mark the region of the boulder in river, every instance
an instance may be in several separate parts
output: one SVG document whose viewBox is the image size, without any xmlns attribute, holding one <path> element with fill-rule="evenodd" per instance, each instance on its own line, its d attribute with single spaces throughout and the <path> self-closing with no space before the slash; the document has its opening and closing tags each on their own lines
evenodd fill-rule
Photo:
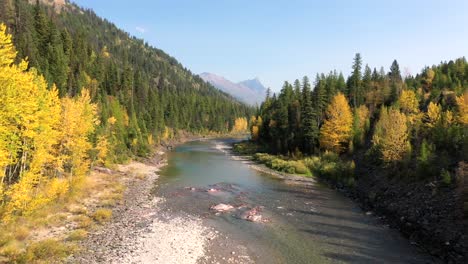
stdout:
<svg viewBox="0 0 468 264">
<path fill-rule="evenodd" d="M 219 212 L 223 212 L 228 211 L 233 209 L 235 208 L 231 205 L 227 204 L 221 204 L 223 203 L 216 205 L 215 205 L 210 208 L 212 210 L 218 211 Z"/>
<path fill-rule="evenodd" d="M 253 222 L 262 222 L 262 215 L 259 214 L 259 207 L 255 207 L 243 213 L 241 216 L 242 219 Z"/>
</svg>

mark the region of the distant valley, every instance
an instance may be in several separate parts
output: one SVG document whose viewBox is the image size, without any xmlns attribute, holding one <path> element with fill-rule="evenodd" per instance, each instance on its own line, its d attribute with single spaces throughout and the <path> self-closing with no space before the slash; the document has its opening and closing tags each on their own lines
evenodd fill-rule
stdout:
<svg viewBox="0 0 468 264">
<path fill-rule="evenodd" d="M 211 84 L 220 90 L 227 93 L 244 102 L 251 105 L 260 105 L 264 99 L 266 94 L 266 90 L 267 90 L 257 77 L 253 79 L 235 83 L 221 76 L 211 73 L 204 72 L 199 75 L 202 79 Z"/>
</svg>

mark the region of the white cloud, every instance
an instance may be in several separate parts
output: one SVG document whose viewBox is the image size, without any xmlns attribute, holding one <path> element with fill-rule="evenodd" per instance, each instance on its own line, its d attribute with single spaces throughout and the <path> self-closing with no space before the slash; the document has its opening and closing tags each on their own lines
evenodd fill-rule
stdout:
<svg viewBox="0 0 468 264">
<path fill-rule="evenodd" d="M 139 32 L 142 33 L 146 33 L 147 30 L 145 28 L 137 26 L 135 29 Z"/>
</svg>

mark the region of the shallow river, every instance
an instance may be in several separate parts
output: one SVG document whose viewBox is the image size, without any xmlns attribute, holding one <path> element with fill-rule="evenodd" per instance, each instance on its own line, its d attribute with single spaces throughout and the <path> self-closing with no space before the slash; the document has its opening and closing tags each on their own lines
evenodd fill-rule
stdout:
<svg viewBox="0 0 468 264">
<path fill-rule="evenodd" d="M 288 184 L 267 174 L 256 171 L 244 162 L 234 159 L 225 149 L 232 140 L 208 140 L 187 143 L 178 147 L 168 154 L 168 165 L 162 171 L 155 194 L 166 198 L 165 206 L 176 214 L 187 214 L 201 217 L 207 225 L 216 229 L 233 241 L 244 246 L 255 263 L 423 263 L 432 263 L 432 258 L 420 252 L 397 232 L 382 225 L 375 216 L 367 215 L 353 202 L 338 192 L 317 184 L 302 186 Z M 241 219 L 240 212 L 259 206 L 263 218 L 269 221 L 265 223 L 254 223 Z M 218 203 L 231 204 L 242 209 L 218 215 L 208 209 Z M 207 192 L 211 187 L 222 191 L 213 193 Z M 193 186 L 195 190 L 186 189 Z"/>
</svg>

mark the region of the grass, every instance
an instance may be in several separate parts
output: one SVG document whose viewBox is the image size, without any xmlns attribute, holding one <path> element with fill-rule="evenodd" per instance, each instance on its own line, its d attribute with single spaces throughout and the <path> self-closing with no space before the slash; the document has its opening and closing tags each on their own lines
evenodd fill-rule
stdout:
<svg viewBox="0 0 468 264">
<path fill-rule="evenodd" d="M 59 263 L 67 256 L 78 250 L 77 242 L 86 238 L 91 229 L 110 220 L 112 216 L 112 210 L 101 207 L 110 207 L 121 201 L 125 188 L 116 177 L 117 176 L 97 173 L 85 178 L 83 182 L 65 197 L 36 210 L 29 215 L 18 215 L 7 223 L 0 222 L 0 263 Z M 97 205 L 100 209 L 94 210 Z"/>
<path fill-rule="evenodd" d="M 79 228 L 83 228 L 88 229 L 86 228 L 91 228 L 94 224 L 93 220 L 89 217 L 85 215 L 76 215 L 78 216 L 74 216 L 72 220 L 75 222 L 77 227 Z"/>
<path fill-rule="evenodd" d="M 76 230 L 72 230 L 74 231 L 70 232 L 67 238 L 68 241 L 77 241 L 82 240 L 86 238 L 89 232 L 83 229 L 78 229 Z"/>
<path fill-rule="evenodd" d="M 103 223 L 107 222 L 111 219 L 112 215 L 112 210 L 108 209 L 101 208 L 101 209 L 96 210 L 96 211 L 93 215 L 93 217 L 97 222 L 102 224 Z"/>
<path fill-rule="evenodd" d="M 72 245 L 63 243 L 63 242 L 53 239 L 46 239 L 41 241 L 31 244 L 27 249 L 25 253 L 21 258 L 21 260 L 24 260 L 28 263 L 51 263 L 56 262 L 66 257 L 74 251 L 76 247 Z"/>
</svg>

